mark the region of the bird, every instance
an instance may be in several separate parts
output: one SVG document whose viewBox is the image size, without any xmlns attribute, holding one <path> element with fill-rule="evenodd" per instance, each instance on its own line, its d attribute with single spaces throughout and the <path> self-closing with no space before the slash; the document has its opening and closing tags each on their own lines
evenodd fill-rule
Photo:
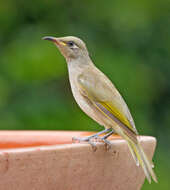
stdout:
<svg viewBox="0 0 170 190">
<path fill-rule="evenodd" d="M 138 140 L 138 133 L 134 121 L 126 103 L 115 86 L 108 77 L 95 66 L 90 57 L 86 45 L 80 38 L 72 36 L 60 37 L 46 36 L 41 39 L 52 41 L 57 47 L 66 60 L 68 69 L 69 77 L 72 93 L 76 101 L 79 106 L 85 113 L 99 124 L 105 129 L 91 136 L 80 138 L 74 138 L 74 140 L 85 141 L 89 142 L 93 147 L 95 147 L 93 139 L 98 139 L 110 146 L 110 142 L 106 139 L 114 133 L 120 135 L 127 143 L 130 151 L 135 162 L 137 166 L 141 166 L 148 181 L 151 183 L 152 179 L 157 183 L 157 178 L 155 173 L 153 169 L 154 165 L 151 160 L 149 160 Z M 101 134 L 106 134 L 102 137 L 100 137 Z"/>
</svg>

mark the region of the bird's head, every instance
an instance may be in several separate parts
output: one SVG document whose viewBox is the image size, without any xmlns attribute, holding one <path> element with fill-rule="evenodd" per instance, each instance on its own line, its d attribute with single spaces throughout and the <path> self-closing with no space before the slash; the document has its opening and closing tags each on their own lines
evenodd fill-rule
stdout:
<svg viewBox="0 0 170 190">
<path fill-rule="evenodd" d="M 57 38 L 55 37 L 47 36 L 42 39 L 47 40 L 48 40 L 53 42 L 59 49 L 62 54 L 66 59 L 67 60 L 71 60 L 83 57 L 88 56 L 88 52 L 85 44 L 82 40 L 76 37 L 70 36 Z"/>
</svg>

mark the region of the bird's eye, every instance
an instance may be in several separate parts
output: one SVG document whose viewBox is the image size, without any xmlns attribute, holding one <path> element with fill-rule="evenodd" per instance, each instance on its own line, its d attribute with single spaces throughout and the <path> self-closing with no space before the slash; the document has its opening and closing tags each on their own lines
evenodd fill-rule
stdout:
<svg viewBox="0 0 170 190">
<path fill-rule="evenodd" d="M 73 41 L 69 41 L 68 43 L 67 41 L 68 46 L 73 47 L 74 46 L 74 42 Z"/>
</svg>

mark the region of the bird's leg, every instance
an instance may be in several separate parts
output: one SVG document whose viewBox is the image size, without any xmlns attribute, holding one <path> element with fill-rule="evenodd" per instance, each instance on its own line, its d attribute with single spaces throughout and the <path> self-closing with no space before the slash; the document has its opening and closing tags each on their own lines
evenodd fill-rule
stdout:
<svg viewBox="0 0 170 190">
<path fill-rule="evenodd" d="M 114 133 L 113 128 L 110 132 L 102 137 L 98 137 L 98 140 L 104 142 L 106 146 L 106 150 L 109 150 L 111 148 L 111 144 L 109 140 L 106 139 Z"/>
<path fill-rule="evenodd" d="M 96 143 L 91 141 L 90 139 L 88 142 L 91 146 L 93 151 L 95 152 L 97 149 Z"/>
<path fill-rule="evenodd" d="M 114 132 L 113 128 L 109 133 L 103 136 L 102 139 L 106 139 L 105 140 L 114 133 Z"/>
<path fill-rule="evenodd" d="M 97 139 L 99 136 L 100 135 L 104 133 L 108 132 L 112 129 L 111 128 L 107 129 L 106 129 L 99 132 L 90 136 L 84 137 L 79 138 L 81 137 L 73 137 L 72 140 L 74 143 L 75 141 L 82 142 L 88 142 L 92 139 Z"/>
<path fill-rule="evenodd" d="M 109 128 L 104 130 L 103 130 L 97 133 L 90 136 L 79 138 L 81 137 L 73 137 L 72 139 L 73 143 L 77 141 L 80 142 L 87 142 L 92 145 L 93 150 L 94 150 L 98 149 L 96 147 L 96 143 L 92 140 L 96 140 L 95 141 L 101 138 L 98 136 L 101 135 L 101 134 L 109 132 L 109 131 L 113 129 Z"/>
</svg>

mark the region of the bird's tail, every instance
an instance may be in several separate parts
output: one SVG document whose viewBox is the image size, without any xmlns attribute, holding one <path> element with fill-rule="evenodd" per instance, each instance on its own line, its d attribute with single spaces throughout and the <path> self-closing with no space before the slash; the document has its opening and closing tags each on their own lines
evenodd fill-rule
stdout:
<svg viewBox="0 0 170 190">
<path fill-rule="evenodd" d="M 149 160 L 143 150 L 143 149 L 139 143 L 140 142 L 134 142 L 125 135 L 126 137 L 127 142 L 130 150 L 135 161 L 137 166 L 141 165 L 142 169 L 143 168 L 145 175 L 149 182 L 150 184 L 151 182 L 151 178 L 156 182 L 157 182 L 157 178 L 152 168 L 155 166 L 153 165 L 152 161 L 149 161 Z"/>
</svg>

